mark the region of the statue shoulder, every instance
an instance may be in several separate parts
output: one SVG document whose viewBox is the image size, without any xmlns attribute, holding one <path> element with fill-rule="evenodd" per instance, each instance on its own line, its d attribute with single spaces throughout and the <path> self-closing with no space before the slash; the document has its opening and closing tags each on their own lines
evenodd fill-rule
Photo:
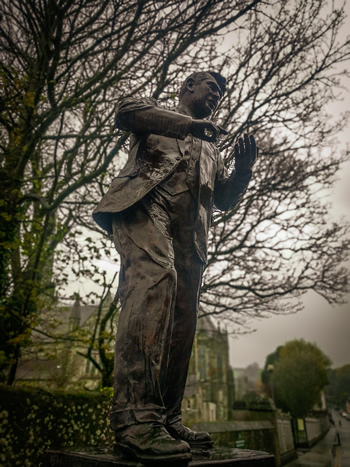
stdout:
<svg viewBox="0 0 350 467">
<path fill-rule="evenodd" d="M 159 104 L 156 99 L 155 99 L 151 97 L 140 98 L 130 97 L 125 97 L 120 100 L 117 105 L 117 113 L 125 111 L 132 111 L 144 109 L 154 107 L 159 107 Z"/>
</svg>

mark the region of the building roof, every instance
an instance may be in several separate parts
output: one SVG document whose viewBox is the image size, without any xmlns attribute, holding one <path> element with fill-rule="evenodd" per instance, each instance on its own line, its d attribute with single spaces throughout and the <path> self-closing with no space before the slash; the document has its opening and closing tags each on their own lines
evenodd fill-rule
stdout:
<svg viewBox="0 0 350 467">
<path fill-rule="evenodd" d="M 197 331 L 215 332 L 219 331 L 218 330 L 213 320 L 209 315 L 204 315 L 206 316 L 199 316 L 197 324 Z"/>
</svg>

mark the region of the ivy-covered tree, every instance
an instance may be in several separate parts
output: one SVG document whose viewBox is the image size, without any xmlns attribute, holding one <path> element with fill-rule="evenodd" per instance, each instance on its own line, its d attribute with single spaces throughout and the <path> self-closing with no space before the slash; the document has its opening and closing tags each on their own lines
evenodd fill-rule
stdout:
<svg viewBox="0 0 350 467">
<path fill-rule="evenodd" d="M 316 345 L 300 339 L 287 342 L 279 351 L 277 360 L 275 360 L 273 372 L 270 379 L 270 384 L 273 384 L 275 401 L 277 406 L 297 418 L 305 418 L 310 411 L 321 401 L 321 392 L 328 383 L 328 371 L 331 363 L 329 359 Z"/>
<path fill-rule="evenodd" d="M 283 346 L 278 346 L 275 351 L 268 355 L 266 358 L 264 367 L 261 373 L 261 381 L 264 387 L 264 391 L 266 394 L 274 399 L 274 395 L 272 377 L 275 363 L 277 362 L 281 352 Z"/>
</svg>

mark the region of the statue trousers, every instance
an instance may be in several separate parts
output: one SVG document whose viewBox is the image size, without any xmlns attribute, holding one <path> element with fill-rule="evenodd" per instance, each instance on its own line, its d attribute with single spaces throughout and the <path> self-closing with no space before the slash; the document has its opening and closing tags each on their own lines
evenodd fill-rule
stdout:
<svg viewBox="0 0 350 467">
<path fill-rule="evenodd" d="M 116 430 L 138 423 L 164 423 L 181 417 L 181 402 L 183 397 L 196 326 L 200 289 L 204 265 L 197 255 L 193 241 L 193 232 L 197 203 L 189 190 L 174 196 L 162 196 L 162 192 L 156 189 L 130 208 L 116 215 L 113 225 L 113 235 L 115 244 L 121 258 L 121 267 L 119 281 L 119 294 L 121 302 L 121 311 L 119 319 L 115 346 L 114 395 L 111 419 L 111 429 Z"/>
</svg>

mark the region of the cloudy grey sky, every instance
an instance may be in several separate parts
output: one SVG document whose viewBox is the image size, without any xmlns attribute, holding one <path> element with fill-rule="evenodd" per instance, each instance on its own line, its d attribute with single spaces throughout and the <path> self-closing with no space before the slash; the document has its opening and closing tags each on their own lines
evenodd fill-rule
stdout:
<svg viewBox="0 0 350 467">
<path fill-rule="evenodd" d="M 334 368 L 350 363 L 350 293 L 345 296 L 345 305 L 332 306 L 314 292 L 309 292 L 304 297 L 304 309 L 297 314 L 285 316 L 276 316 L 259 321 L 255 320 L 251 323 L 256 332 L 248 335 L 237 336 L 231 338 L 230 359 L 233 367 L 245 367 L 250 364 L 256 362 L 262 367 L 264 365 L 266 356 L 271 353 L 279 346 L 290 340 L 302 338 L 310 342 L 316 343 L 325 354 L 329 356 L 333 363 Z M 337 218 L 344 216 L 350 224 L 350 161 L 342 167 L 338 181 L 331 195 L 331 208 L 330 217 Z M 342 92 L 343 96 L 342 100 L 331 105 L 328 110 L 330 114 L 336 117 L 342 113 L 350 110 L 350 79 L 343 79 L 342 83 L 345 88 Z M 350 123 L 347 127 L 339 136 L 339 148 L 344 150 L 348 144 L 350 148 Z M 347 25 L 343 30 L 343 39 L 350 30 L 350 1 L 347 5 Z M 347 265 L 350 271 L 350 260 Z M 349 64 L 344 64 L 344 67 L 349 67 Z"/>
<path fill-rule="evenodd" d="M 328 305 L 327 301 L 313 292 L 309 292 L 303 297 L 304 309 L 296 314 L 285 316 L 275 316 L 260 321 L 255 320 L 251 323 L 256 332 L 248 335 L 237 336 L 230 339 L 230 360 L 233 367 L 245 367 L 254 362 L 258 363 L 261 368 L 264 364 L 266 356 L 271 353 L 279 346 L 290 340 L 302 338 L 312 343 L 316 343 L 325 354 L 329 356 L 333 363 L 333 369 L 350 363 L 350 293 L 345 296 L 346 304 L 335 306 Z M 344 215 L 350 224 L 350 161 L 342 169 L 339 180 L 334 188 L 332 199 L 332 206 L 335 216 Z M 347 142 L 350 145 L 350 124 L 347 129 L 341 136 L 343 148 Z M 350 79 L 348 85 L 349 91 L 340 107 L 346 105 L 350 109 Z M 350 261 L 346 265 L 350 270 Z"/>
<path fill-rule="evenodd" d="M 230 338 L 230 357 L 231 365 L 235 368 L 243 368 L 254 362 L 258 363 L 260 367 L 264 366 L 266 356 L 271 353 L 279 346 L 290 340 L 302 338 L 309 342 L 316 343 L 319 347 L 332 361 L 332 367 L 336 368 L 350 363 L 350 307 L 348 295 L 348 303 L 341 306 L 331 307 L 325 300 L 311 291 L 304 298 L 305 309 L 295 314 L 286 316 L 277 316 L 259 321 L 255 320 L 252 325 L 256 332 L 246 335 L 238 336 Z"/>
</svg>

